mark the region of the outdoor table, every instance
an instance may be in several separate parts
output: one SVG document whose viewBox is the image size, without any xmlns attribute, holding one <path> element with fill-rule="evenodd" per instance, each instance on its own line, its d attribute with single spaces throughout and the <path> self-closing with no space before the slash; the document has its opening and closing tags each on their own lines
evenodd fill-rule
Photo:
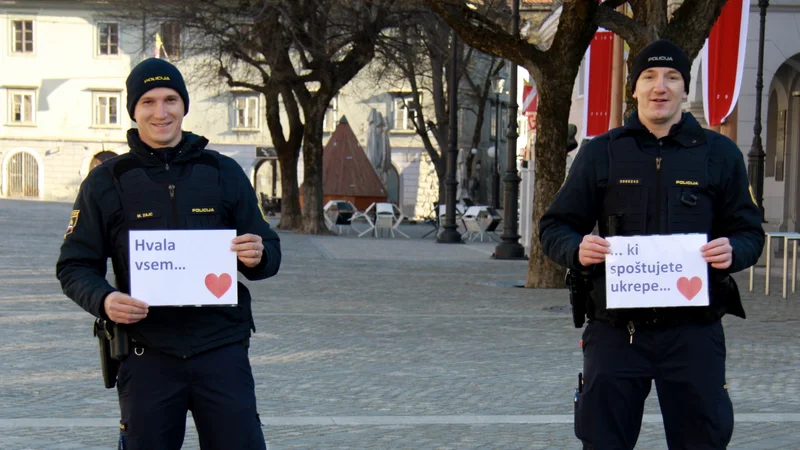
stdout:
<svg viewBox="0 0 800 450">
<path fill-rule="evenodd" d="M 800 238 L 800 233 L 794 232 L 765 232 L 766 242 L 766 263 L 765 286 L 765 295 L 769 295 L 770 291 L 770 281 L 772 242 L 773 238 L 783 238 L 783 259 L 782 282 L 782 297 L 787 299 L 787 283 L 788 261 L 788 245 L 791 240 L 792 244 L 792 292 L 796 292 L 797 247 L 797 243 Z M 753 291 L 755 265 L 750 267 L 749 280 L 749 292 Z"/>
</svg>

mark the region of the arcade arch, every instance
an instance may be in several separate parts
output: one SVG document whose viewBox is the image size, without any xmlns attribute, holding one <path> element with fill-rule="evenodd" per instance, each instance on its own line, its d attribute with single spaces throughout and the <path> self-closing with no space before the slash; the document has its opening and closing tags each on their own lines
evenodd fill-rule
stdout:
<svg viewBox="0 0 800 450">
<path fill-rule="evenodd" d="M 3 160 L 2 165 L 2 185 L 0 188 L 3 196 L 19 198 L 42 198 L 44 181 L 43 167 L 44 167 L 42 159 L 34 150 L 27 148 L 18 148 L 10 151 Z"/>
</svg>

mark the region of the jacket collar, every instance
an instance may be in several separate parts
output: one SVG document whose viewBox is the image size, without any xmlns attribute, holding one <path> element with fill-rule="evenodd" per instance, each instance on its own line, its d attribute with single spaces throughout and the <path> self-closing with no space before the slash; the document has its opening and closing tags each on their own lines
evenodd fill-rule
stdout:
<svg viewBox="0 0 800 450">
<path fill-rule="evenodd" d="M 691 113 L 683 112 L 680 121 L 672 126 L 667 137 L 676 141 L 683 147 L 693 147 L 706 143 L 706 135 L 703 129 Z M 639 121 L 638 110 L 634 110 L 633 112 L 625 122 L 624 129 L 624 134 L 635 135 L 650 133 L 646 126 Z"/>
<path fill-rule="evenodd" d="M 140 159 L 146 166 L 159 166 L 167 162 L 171 164 L 176 163 L 182 163 L 197 157 L 208 144 L 208 140 L 204 137 L 185 131 L 182 134 L 182 138 L 178 145 L 174 147 L 159 149 L 154 149 L 142 142 L 137 129 L 129 129 L 127 133 L 127 139 L 130 150 L 130 152 Z"/>
</svg>

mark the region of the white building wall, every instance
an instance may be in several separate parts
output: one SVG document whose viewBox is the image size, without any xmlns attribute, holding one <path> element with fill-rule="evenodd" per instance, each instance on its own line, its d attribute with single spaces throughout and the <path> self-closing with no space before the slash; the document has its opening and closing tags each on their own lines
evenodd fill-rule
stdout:
<svg viewBox="0 0 800 450">
<path fill-rule="evenodd" d="M 127 151 L 125 133 L 135 124 L 127 115 L 125 81 L 132 67 L 151 54 L 154 23 L 149 23 L 144 38 L 140 25 L 120 24 L 120 55 L 108 56 L 100 55 L 98 49 L 98 14 L 84 3 L 64 1 L 56 2 L 37 1 L 28 3 L 18 1 L 11 3 L 0 2 L 0 141 L 0 162 L 22 147 L 41 161 L 42 187 L 39 198 L 72 202 L 81 182 L 87 174 L 93 157 L 104 150 L 119 153 Z M 184 129 L 206 136 L 213 147 L 234 158 L 252 178 L 256 162 L 255 147 L 272 145 L 265 119 L 265 99 L 259 95 L 258 124 L 254 130 L 234 131 L 234 98 L 242 93 L 228 88 L 221 79 L 217 87 L 208 88 L 207 83 L 191 65 L 198 61 L 185 58 L 175 63 L 184 72 L 190 94 L 190 111 L 184 122 Z M 421 139 L 413 130 L 391 130 L 390 143 L 393 150 L 392 161 L 401 178 L 401 208 L 406 215 L 419 218 L 429 213 L 429 199 L 435 199 L 438 184 Z M 393 116 L 393 93 L 408 91 L 406 86 L 395 86 L 372 77 L 373 70 L 365 69 L 339 93 L 337 119 L 346 116 L 362 146 L 367 146 L 367 116 L 374 107 L 390 123 Z M 18 89 L 31 89 L 35 94 L 35 125 L 18 125 L 10 123 L 10 93 Z M 103 127 L 93 126 L 94 96 L 98 92 L 119 96 L 117 124 Z M 17 19 L 32 20 L 34 24 L 34 53 L 18 54 L 11 51 L 12 21 Z M 463 122 L 459 143 L 466 147 L 472 136 L 474 118 L 470 117 Z M 482 152 L 487 147 L 489 120 L 484 125 L 484 141 L 480 145 Z M 432 116 L 431 95 L 424 93 L 423 98 Z M 323 133 L 323 144 L 327 142 L 330 132 Z M 298 170 L 302 181 L 302 161 Z M 0 184 L 6 175 L 0 173 Z"/>
<path fill-rule="evenodd" d="M 0 10 L 0 131 L 0 159 L 4 159 L 20 148 L 25 148 L 43 163 L 39 173 L 43 176 L 40 198 L 71 201 L 76 196 L 78 185 L 88 171 L 88 162 L 93 155 L 105 149 L 111 150 L 124 144 L 124 133 L 131 123 L 124 109 L 124 80 L 131 68 L 131 54 L 138 45 L 122 27 L 120 37 L 120 54 L 115 56 L 98 55 L 96 20 L 90 11 L 75 9 L 44 9 L 26 10 L 12 5 Z M 99 91 L 120 96 L 119 124 L 108 127 L 93 127 L 93 93 Z M 19 90 L 34 91 L 35 125 L 11 124 L 10 93 Z M 22 54 L 11 52 L 12 24 L 14 20 L 31 20 L 34 24 L 34 52 Z M 0 177 L 8 175 L 4 171 Z"/>
<path fill-rule="evenodd" d="M 762 131 L 761 135 L 764 149 L 767 147 L 766 125 L 769 90 L 772 80 L 777 70 L 787 59 L 800 52 L 800 1 L 773 1 L 767 11 L 765 33 L 763 72 L 764 88 L 762 92 Z M 756 92 L 755 88 L 757 72 L 758 43 L 760 20 L 759 9 L 755 0 L 751 6 L 745 64 L 745 69 L 742 81 L 742 88 L 739 100 L 738 135 L 737 143 L 744 154 L 745 160 L 752 144 L 754 134 L 753 129 L 755 122 Z M 764 183 L 764 206 L 768 229 L 776 228 L 782 221 L 784 206 L 784 182 L 776 182 L 774 177 L 767 177 Z"/>
</svg>

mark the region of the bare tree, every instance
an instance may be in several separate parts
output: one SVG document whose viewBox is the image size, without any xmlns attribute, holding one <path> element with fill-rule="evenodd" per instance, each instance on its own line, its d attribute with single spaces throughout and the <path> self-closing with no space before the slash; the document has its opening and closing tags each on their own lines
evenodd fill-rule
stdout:
<svg viewBox="0 0 800 450">
<path fill-rule="evenodd" d="M 458 88 L 459 106 L 463 111 L 470 111 L 477 117 L 472 133 L 472 148 L 477 148 L 481 142 L 486 103 L 490 95 L 491 76 L 496 75 L 502 67 L 503 62 L 497 58 L 483 54 L 470 47 L 463 46 L 457 66 L 456 87 L 451 86 L 450 65 L 452 39 L 449 26 L 429 10 L 417 12 L 408 24 L 391 32 L 377 50 L 378 74 L 380 79 L 408 85 L 411 92 L 411 100 L 406 106 L 414 115 L 413 125 L 433 164 L 439 181 L 439 203 L 445 202 L 446 159 L 444 155 L 450 145 L 449 132 L 449 116 L 447 96 L 450 89 Z M 428 116 L 422 94 L 431 96 L 433 109 Z M 471 153 L 467 163 L 468 170 L 472 167 L 472 157 Z"/>
<path fill-rule="evenodd" d="M 214 72 L 213 80 L 223 79 L 228 86 L 246 88 L 265 95 L 267 123 L 280 161 L 283 193 L 281 228 L 298 228 L 307 233 L 327 233 L 322 212 L 322 129 L 324 116 L 331 99 L 374 58 L 375 46 L 385 28 L 397 25 L 402 20 L 396 12 L 395 0 L 373 0 L 368 2 L 348 0 L 197 0 L 190 2 L 179 0 L 111 0 L 116 7 L 132 18 L 152 18 L 180 23 L 190 34 L 189 45 L 184 54 L 198 57 L 197 70 Z M 304 172 L 302 222 L 300 218 L 300 192 L 297 181 L 297 165 L 301 141 L 303 146 Z M 279 104 L 283 104 L 288 124 L 288 138 L 283 126 Z"/>
<path fill-rule="evenodd" d="M 670 17 L 667 0 L 619 0 L 604 2 L 598 9 L 595 22 L 598 26 L 606 28 L 623 38 L 630 47 L 629 55 L 636 55 L 647 44 L 657 39 L 662 38 L 670 40 L 683 49 L 692 61 L 697 56 L 727 0 L 684 1 Z M 627 113 L 632 112 L 636 105 L 632 95 L 633 88 L 630 78 L 633 58 L 628 58 L 627 63 L 629 77 L 626 86 L 626 95 Z M 633 18 L 629 17 L 615 10 L 619 5 L 630 4 Z"/>
<path fill-rule="evenodd" d="M 567 127 L 573 87 L 583 57 L 599 24 L 624 37 L 631 47 L 631 54 L 636 54 L 644 45 L 658 37 L 665 37 L 673 40 L 693 57 L 697 54 L 726 0 L 692 1 L 683 2 L 669 21 L 667 10 L 667 0 L 607 0 L 599 6 L 597 0 L 564 0 L 557 29 L 549 47 L 545 49 L 526 40 L 516 38 L 508 30 L 508 20 L 500 21 L 492 17 L 494 2 L 481 8 L 456 0 L 425 0 L 468 44 L 484 52 L 502 57 L 526 68 L 535 80 L 539 93 L 533 218 L 534 224 L 538 223 L 563 182 L 565 169 L 564 147 L 567 140 Z M 564 271 L 543 254 L 539 240 L 538 226 L 533 226 L 526 287 L 545 288 L 563 287 Z M 634 18 L 629 18 L 613 10 L 624 3 L 631 3 Z M 628 85 L 628 98 L 632 89 Z"/>
</svg>

